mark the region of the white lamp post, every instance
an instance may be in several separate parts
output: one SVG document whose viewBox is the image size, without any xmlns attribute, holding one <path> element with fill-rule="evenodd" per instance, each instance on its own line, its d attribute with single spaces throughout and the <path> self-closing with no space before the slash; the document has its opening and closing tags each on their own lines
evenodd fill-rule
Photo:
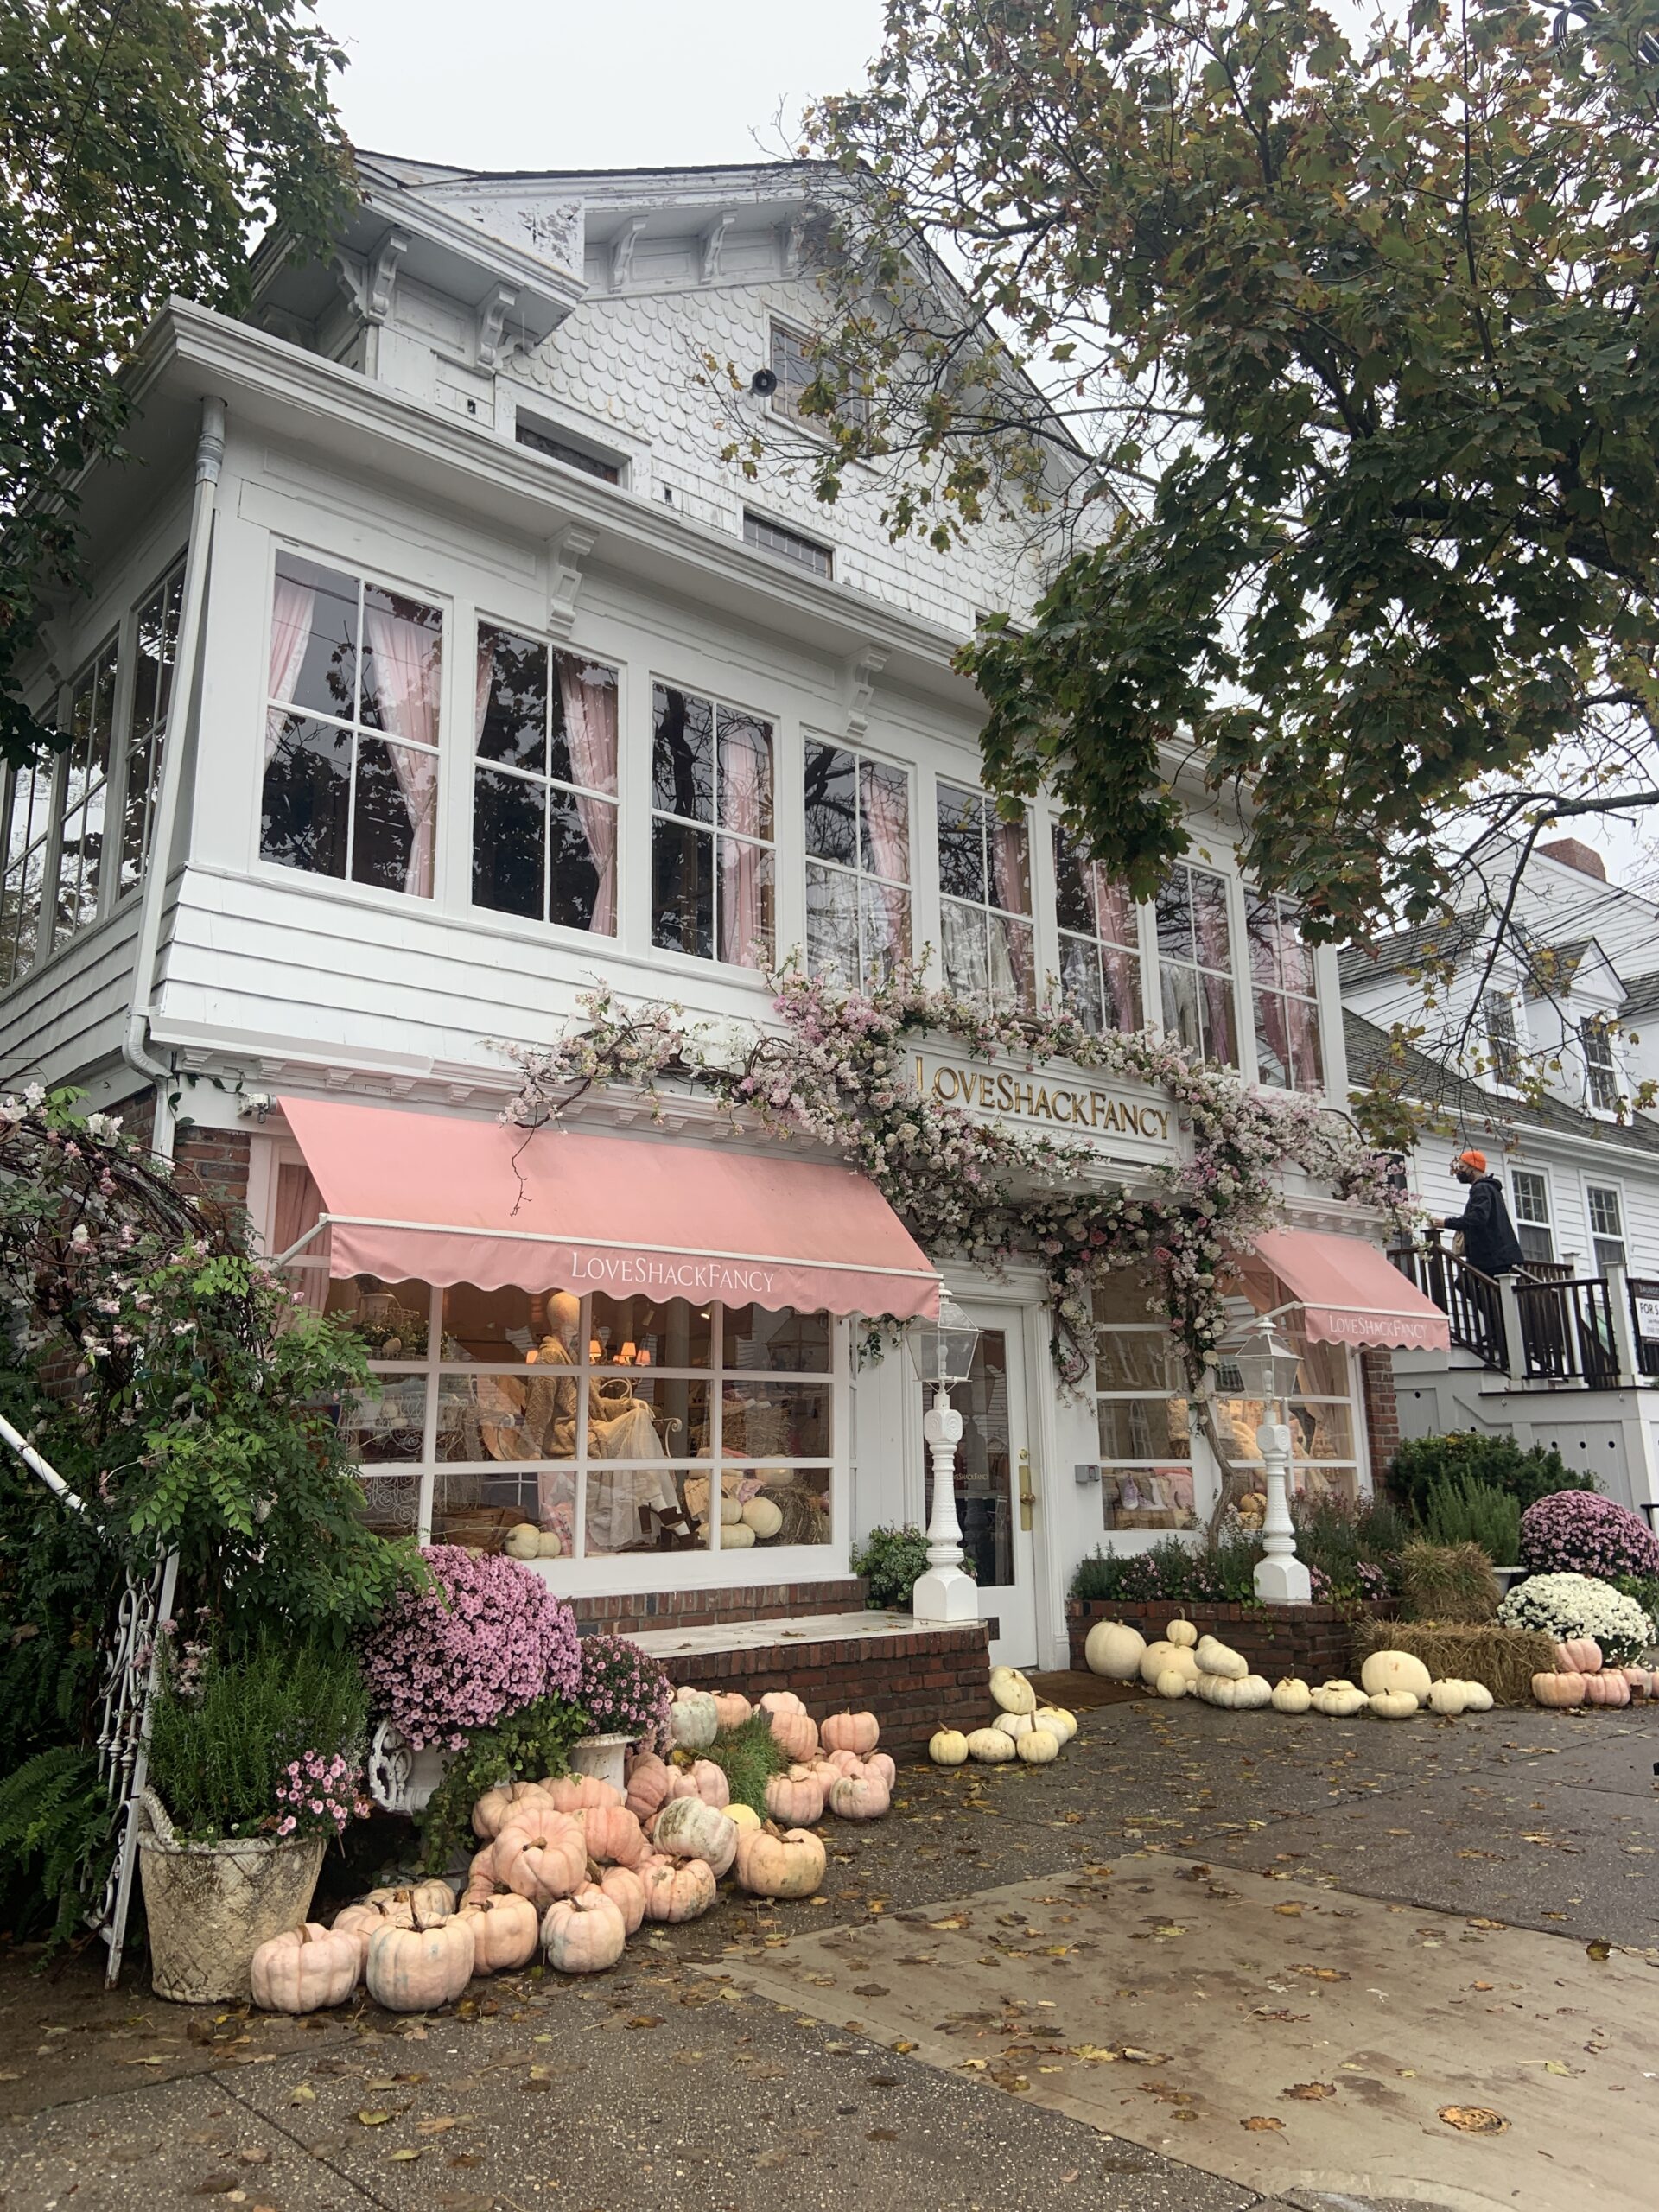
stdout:
<svg viewBox="0 0 1659 2212">
<path fill-rule="evenodd" d="M 1311 1579 L 1307 1567 L 1296 1557 L 1294 1525 L 1287 1505 L 1292 1443 L 1290 1429 L 1282 1414 L 1300 1375 L 1298 1355 L 1278 1341 L 1268 1320 L 1239 1353 L 1237 1362 L 1245 1395 L 1262 1402 L 1264 1418 L 1256 1429 L 1256 1443 L 1264 1467 L 1268 1503 L 1263 1528 L 1265 1555 L 1254 1570 L 1256 1595 L 1265 1602 L 1299 1604 L 1311 1602 Z"/>
<path fill-rule="evenodd" d="M 977 1586 L 965 1572 L 955 1495 L 954 1461 L 963 1431 L 962 1415 L 950 1408 L 949 1392 L 969 1379 L 981 1331 L 947 1295 L 942 1295 L 938 1320 L 912 1323 L 907 1338 L 911 1356 L 922 1383 L 934 1387 L 933 1404 L 925 1416 L 924 1432 L 932 1465 L 931 1510 L 927 1529 L 929 1570 L 915 1583 L 912 1611 L 918 1622 L 945 1625 L 976 1621 L 979 1617 Z"/>
</svg>

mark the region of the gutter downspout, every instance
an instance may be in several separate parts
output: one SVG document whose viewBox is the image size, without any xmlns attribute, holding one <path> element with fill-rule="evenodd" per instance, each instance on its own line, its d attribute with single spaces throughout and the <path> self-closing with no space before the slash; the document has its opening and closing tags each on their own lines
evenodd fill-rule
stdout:
<svg viewBox="0 0 1659 2212">
<path fill-rule="evenodd" d="M 156 1086 L 152 1149 L 162 1158 L 172 1158 L 175 1120 L 168 1100 L 174 1071 L 149 1052 L 147 1042 L 171 858 L 183 787 L 183 768 L 188 727 L 196 705 L 197 671 L 217 492 L 226 445 L 226 412 L 222 399 L 204 397 L 195 466 L 195 482 L 174 668 L 174 683 L 164 735 L 162 776 L 137 926 L 133 976 L 133 998 L 122 1046 L 123 1062 Z"/>
</svg>

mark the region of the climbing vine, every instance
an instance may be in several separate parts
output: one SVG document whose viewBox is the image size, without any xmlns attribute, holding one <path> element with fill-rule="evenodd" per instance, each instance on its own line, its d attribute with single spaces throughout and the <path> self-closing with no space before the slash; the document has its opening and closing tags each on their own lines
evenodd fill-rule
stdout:
<svg viewBox="0 0 1659 2212">
<path fill-rule="evenodd" d="M 1108 1274 L 1130 1268 L 1172 1329 L 1194 1386 L 1226 1325 L 1222 1287 L 1254 1235 L 1281 1218 L 1283 1172 L 1294 1168 L 1339 1197 L 1398 1214 L 1385 1163 L 1343 1116 L 1302 1095 L 1253 1091 L 1236 1074 L 1199 1064 L 1178 1046 L 1143 1033 L 1094 1034 L 1064 1009 L 1033 1015 L 994 1010 L 926 985 L 914 970 L 903 970 L 869 995 L 842 993 L 791 963 L 772 979 L 781 1029 L 757 1033 L 729 1025 L 690 1022 L 677 1005 L 625 1007 L 607 988 L 583 995 L 581 1025 L 548 1048 L 506 1047 L 522 1081 L 504 1119 L 529 1131 L 556 1120 L 593 1086 L 623 1084 L 645 1093 L 659 1116 L 664 1080 L 698 1087 L 776 1135 L 823 1144 L 868 1174 L 932 1259 L 955 1255 L 993 1271 L 1016 1259 L 1035 1259 L 1046 1271 L 1054 1319 L 1053 1355 L 1063 1376 L 1077 1382 L 1092 1363 L 1094 1289 Z M 914 1084 L 911 1048 L 925 1039 L 949 1039 L 973 1058 L 1030 1071 L 1053 1060 L 1146 1085 L 1166 1096 L 1187 1141 L 1179 1160 L 1149 1166 L 1137 1187 L 1099 1180 L 1100 1155 L 1089 1145 L 976 1117 Z"/>
</svg>

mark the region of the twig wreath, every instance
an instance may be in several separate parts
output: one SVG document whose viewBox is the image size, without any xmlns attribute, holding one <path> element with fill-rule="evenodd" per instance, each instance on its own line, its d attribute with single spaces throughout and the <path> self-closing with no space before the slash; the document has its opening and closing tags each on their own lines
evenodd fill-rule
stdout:
<svg viewBox="0 0 1659 2212">
<path fill-rule="evenodd" d="M 1076 1384 L 1093 1363 L 1095 1287 L 1110 1273 L 1132 1268 L 1173 1332 L 1194 1389 L 1226 1327 L 1223 1287 L 1252 1236 L 1283 1217 L 1277 1178 L 1287 1166 L 1405 1224 L 1385 1160 L 1342 1116 L 1302 1095 L 1260 1092 L 1147 1033 L 1094 1034 L 1063 1009 L 1035 1015 L 994 1010 L 925 984 L 914 969 L 903 969 L 869 995 L 842 992 L 790 963 L 770 979 L 784 1029 L 752 1036 L 729 1025 L 689 1023 L 680 1006 L 659 1002 L 626 1009 L 607 987 L 582 995 L 581 1026 L 548 1048 L 505 1047 L 522 1080 L 503 1120 L 530 1132 L 555 1121 L 594 1086 L 624 1085 L 644 1094 L 660 1119 L 663 1081 L 698 1087 L 776 1135 L 819 1143 L 861 1169 L 882 1192 L 931 1259 L 955 1255 L 994 1272 L 1015 1258 L 1038 1259 L 1046 1273 L 1053 1315 L 1052 1356 L 1063 1379 Z M 913 1085 L 907 1045 L 948 1038 L 973 1056 L 1033 1070 L 1052 1059 L 1156 1086 L 1167 1094 L 1192 1148 L 1186 1159 L 1149 1166 L 1141 1190 L 1098 1183 L 1098 1157 L 1089 1146 L 978 1119 Z"/>
</svg>

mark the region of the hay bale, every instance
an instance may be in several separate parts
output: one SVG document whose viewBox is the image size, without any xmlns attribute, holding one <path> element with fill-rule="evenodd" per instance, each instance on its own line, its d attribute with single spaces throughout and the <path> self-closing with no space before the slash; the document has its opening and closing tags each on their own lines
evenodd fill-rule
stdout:
<svg viewBox="0 0 1659 2212">
<path fill-rule="evenodd" d="M 1498 1705 L 1529 1706 L 1532 1674 L 1556 1668 L 1554 1641 L 1540 1631 L 1449 1624 L 1365 1620 L 1355 1626 L 1355 1679 L 1365 1658 L 1379 1649 L 1400 1649 L 1421 1658 L 1434 1679 L 1450 1678 L 1483 1682 Z"/>
<path fill-rule="evenodd" d="M 1477 1544 L 1442 1545 L 1415 1540 L 1403 1547 L 1399 1563 L 1402 1618 L 1410 1621 L 1432 1624 L 1471 1625 L 1491 1623 L 1497 1615 L 1501 1595 L 1489 1560 Z"/>
</svg>

